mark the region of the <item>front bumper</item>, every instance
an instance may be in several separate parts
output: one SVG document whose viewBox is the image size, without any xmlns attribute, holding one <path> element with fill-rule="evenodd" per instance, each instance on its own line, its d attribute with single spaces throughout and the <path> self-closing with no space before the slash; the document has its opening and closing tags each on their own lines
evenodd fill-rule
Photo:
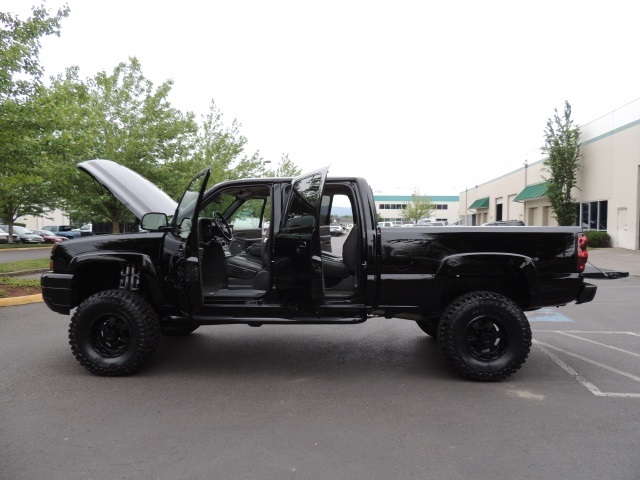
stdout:
<svg viewBox="0 0 640 480">
<path fill-rule="evenodd" d="M 73 304 L 73 274 L 59 274 L 51 272 L 46 272 L 41 277 L 41 284 L 43 301 L 52 311 L 63 314 L 69 314 Z"/>
</svg>

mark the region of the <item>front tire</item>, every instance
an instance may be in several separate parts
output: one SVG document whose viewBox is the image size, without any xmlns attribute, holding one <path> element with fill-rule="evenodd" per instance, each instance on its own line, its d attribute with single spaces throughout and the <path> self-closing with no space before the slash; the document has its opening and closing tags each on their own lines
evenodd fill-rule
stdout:
<svg viewBox="0 0 640 480">
<path fill-rule="evenodd" d="M 138 371 L 148 360 L 156 350 L 159 340 L 158 318 L 149 304 L 138 294 L 124 290 L 107 290 L 93 295 L 85 300 L 77 309 L 72 318 L 69 329 L 69 341 L 73 354 L 81 365 L 94 374 L 104 376 L 124 376 Z"/>
<path fill-rule="evenodd" d="M 527 318 L 517 304 L 504 296 L 491 292 L 480 291 L 468 293 L 457 298 L 444 311 L 438 329 L 438 342 L 447 361 L 464 377 L 479 381 L 493 381 L 505 379 L 518 370 L 527 359 L 531 346 L 531 331 Z"/>
</svg>

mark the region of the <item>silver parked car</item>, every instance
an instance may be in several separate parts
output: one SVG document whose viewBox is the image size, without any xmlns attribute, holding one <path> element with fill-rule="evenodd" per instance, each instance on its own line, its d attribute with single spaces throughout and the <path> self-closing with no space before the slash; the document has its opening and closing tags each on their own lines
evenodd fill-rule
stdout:
<svg viewBox="0 0 640 480">
<path fill-rule="evenodd" d="M 26 244 L 39 244 L 44 243 L 44 239 L 40 236 L 35 234 L 25 227 L 13 225 L 13 229 L 14 237 L 14 242 Z M 1 225 L 0 228 L 7 232 L 9 231 L 9 227 L 5 225 Z"/>
<path fill-rule="evenodd" d="M 9 235 L 9 227 L 5 225 L 0 225 L 0 243 L 8 243 Z M 13 236 L 13 242 L 18 244 L 19 238 L 18 234 L 17 234 L 14 229 Z"/>
</svg>

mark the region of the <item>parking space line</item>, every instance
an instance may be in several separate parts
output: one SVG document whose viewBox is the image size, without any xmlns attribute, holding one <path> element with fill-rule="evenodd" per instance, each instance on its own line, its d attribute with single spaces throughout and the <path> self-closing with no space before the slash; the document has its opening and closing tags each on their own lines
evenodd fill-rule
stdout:
<svg viewBox="0 0 640 480">
<path fill-rule="evenodd" d="M 533 342 L 536 346 L 539 349 L 554 362 L 573 377 L 581 384 L 591 391 L 594 395 L 599 396 L 604 396 L 604 392 L 602 392 L 593 384 L 589 382 L 576 371 L 562 360 L 543 346 L 544 344 L 534 339 Z"/>
<path fill-rule="evenodd" d="M 554 354 L 549 349 L 555 350 L 589 363 L 621 375 L 636 381 L 640 382 L 640 377 L 619 370 L 579 355 L 533 339 L 533 342 L 539 350 L 540 350 L 554 362 L 573 377 L 581 384 L 591 391 L 594 395 L 604 397 L 631 398 L 640 398 L 640 393 L 629 393 L 603 392 L 592 383 L 588 381 L 575 370 Z"/>
<path fill-rule="evenodd" d="M 608 348 L 613 350 L 640 358 L 640 354 L 623 349 L 613 346 L 609 345 L 589 339 L 561 331 L 558 331 L 557 333 L 573 338 L 577 339 L 597 345 Z"/>
</svg>

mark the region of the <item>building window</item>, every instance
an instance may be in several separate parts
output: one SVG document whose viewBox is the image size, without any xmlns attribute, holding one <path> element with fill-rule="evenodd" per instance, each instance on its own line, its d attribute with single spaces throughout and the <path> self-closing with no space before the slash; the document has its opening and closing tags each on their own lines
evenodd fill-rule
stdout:
<svg viewBox="0 0 640 480">
<path fill-rule="evenodd" d="M 436 204 L 436 210 L 447 210 L 448 208 L 448 204 Z"/>
<path fill-rule="evenodd" d="M 607 230 L 608 222 L 608 201 L 602 201 L 584 202 L 580 203 L 579 220 L 578 224 L 583 228 L 591 230 Z"/>
</svg>

